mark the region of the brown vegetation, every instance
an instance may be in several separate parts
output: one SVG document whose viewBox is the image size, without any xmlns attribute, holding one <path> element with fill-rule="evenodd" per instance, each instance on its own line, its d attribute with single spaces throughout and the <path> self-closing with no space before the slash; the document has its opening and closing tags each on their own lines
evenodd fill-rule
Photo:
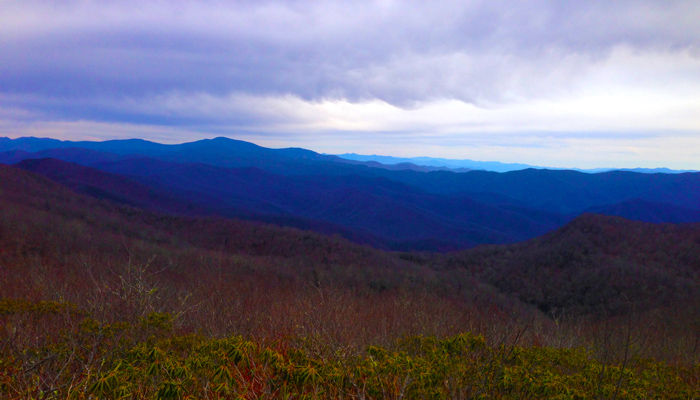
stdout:
<svg viewBox="0 0 700 400">
<path fill-rule="evenodd" d="M 59 382 L 106 377 L 133 347 L 195 335 L 203 341 L 240 336 L 262 347 L 283 345 L 302 350 L 309 359 L 341 363 L 365 355 L 369 346 L 405 352 L 400 338 L 420 336 L 443 340 L 466 332 L 483 336 L 490 349 L 541 348 L 580 349 L 598 363 L 599 383 L 616 396 L 633 378 L 622 379 L 625 370 L 648 371 L 641 360 L 650 357 L 681 367 L 691 367 L 700 363 L 700 314 L 692 299 L 697 293 L 698 227 L 653 226 L 586 217 L 560 232 L 520 245 L 481 248 L 469 252 L 446 255 L 385 252 L 314 233 L 247 222 L 214 218 L 189 218 L 150 213 L 81 196 L 38 175 L 0 165 L 0 330 L 1 374 L 12 370 L 23 383 L 38 378 L 44 391 L 57 390 Z M 485 356 L 492 368 L 498 360 L 505 369 L 506 357 Z M 595 298 L 578 298 L 594 289 L 577 286 L 595 282 Z M 689 370 L 686 382 L 697 387 L 697 370 Z M 590 276 L 585 274 L 590 263 L 599 263 Z M 656 301 L 646 301 L 653 293 L 661 294 Z"/>
</svg>

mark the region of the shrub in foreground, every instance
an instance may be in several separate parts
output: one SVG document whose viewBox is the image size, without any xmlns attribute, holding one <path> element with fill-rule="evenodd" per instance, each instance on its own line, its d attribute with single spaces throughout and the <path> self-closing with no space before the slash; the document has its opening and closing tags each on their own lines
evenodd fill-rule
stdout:
<svg viewBox="0 0 700 400">
<path fill-rule="evenodd" d="M 319 354 L 304 346 L 304 338 L 287 337 L 268 343 L 237 337 L 218 338 L 175 332 L 169 313 L 150 313 L 138 323 L 100 323 L 70 304 L 6 299 L 0 302 L 0 318 L 3 325 L 0 364 L 0 397 L 12 399 L 37 398 L 171 399 L 346 398 L 423 399 L 486 398 L 514 399 L 525 398 L 552 398 L 569 399 L 602 398 L 632 399 L 645 398 L 692 398 L 700 392 L 700 368 L 676 367 L 652 360 L 634 359 L 618 363 L 602 364 L 584 349 L 559 349 L 544 347 L 522 347 L 513 342 L 490 346 L 483 336 L 466 333 L 443 339 L 417 336 L 402 338 L 391 347 L 370 346 L 361 354 L 343 354 L 341 349 L 323 359 L 311 354 Z M 38 317 L 42 323 L 52 320 L 57 330 L 33 331 L 31 340 L 25 329 L 35 325 Z"/>
</svg>

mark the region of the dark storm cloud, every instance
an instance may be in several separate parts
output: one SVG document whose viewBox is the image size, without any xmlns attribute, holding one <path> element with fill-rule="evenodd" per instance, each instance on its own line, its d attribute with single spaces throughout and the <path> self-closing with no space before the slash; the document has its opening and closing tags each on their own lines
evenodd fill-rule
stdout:
<svg viewBox="0 0 700 400">
<path fill-rule="evenodd" d="M 696 169 L 700 127 L 697 117 L 700 97 L 700 1 L 533 1 L 356 1 L 194 1 L 61 1 L 5 0 L 0 3 L 0 136 L 51 136 L 69 139 L 140 137 L 174 143 L 230 133 L 274 147 L 292 145 L 332 152 L 381 152 L 392 154 L 492 159 L 539 164 L 549 158 L 555 166 L 579 160 L 579 166 L 594 167 L 605 154 L 613 160 L 625 153 L 631 166 L 640 166 L 639 160 Z"/>
<path fill-rule="evenodd" d="M 308 1 L 226 2 L 150 2 L 145 5 L 129 2 L 22 2 L 4 2 L 0 44 L 0 86 L 5 93 L 24 93 L 69 99 L 104 97 L 114 99 L 147 97 L 175 91 L 183 93 L 278 95 L 291 94 L 309 100 L 332 99 L 365 100 L 378 99 L 402 106 L 442 98 L 454 98 L 469 102 L 484 103 L 504 101 L 511 96 L 537 96 L 558 89 L 613 48 L 623 45 L 641 50 L 691 48 L 697 51 L 700 34 L 696 17 L 700 14 L 697 2 L 595 2 L 494 1 L 482 2 L 314 2 Z"/>
</svg>

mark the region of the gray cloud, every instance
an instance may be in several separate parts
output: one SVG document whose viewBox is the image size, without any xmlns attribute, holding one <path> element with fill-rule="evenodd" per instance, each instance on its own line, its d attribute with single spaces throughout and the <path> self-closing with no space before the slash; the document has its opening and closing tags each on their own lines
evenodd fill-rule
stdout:
<svg viewBox="0 0 700 400">
<path fill-rule="evenodd" d="M 245 132 L 268 139 L 286 132 L 287 142 L 312 137 L 330 150 L 332 141 L 349 144 L 332 131 L 359 137 L 369 130 L 390 139 L 428 137 L 450 144 L 487 143 L 498 152 L 505 147 L 536 148 L 527 135 L 558 130 L 550 146 L 564 146 L 563 141 L 595 140 L 594 151 L 601 151 L 604 135 L 647 141 L 645 149 L 661 148 L 644 135 L 660 136 L 663 131 L 690 131 L 697 137 L 696 115 L 700 78 L 700 1 L 502 1 L 316 1 L 306 0 L 228 1 L 61 1 L 6 0 L 0 3 L 0 127 L 9 132 L 60 132 L 77 128 L 85 136 L 93 129 L 104 129 L 113 138 L 132 130 L 138 134 L 204 136 L 208 133 Z M 479 132 L 513 133 L 500 145 L 496 136 L 476 137 Z M 693 141 L 684 134 L 678 140 L 688 148 Z M 631 147 L 628 141 L 618 140 L 621 146 Z M 63 122 L 51 128 L 51 121 Z"/>
<path fill-rule="evenodd" d="M 41 94 L 58 97 L 141 97 L 170 92 L 202 92 L 223 95 L 234 92 L 268 95 L 292 94 L 310 100 L 343 98 L 355 101 L 378 99 L 402 106 L 444 97 L 479 103 L 500 102 L 515 96 L 538 96 L 564 88 L 591 64 L 605 57 L 616 46 L 628 46 L 642 52 L 651 49 L 698 49 L 700 5 L 696 2 L 607 2 L 603 1 L 553 2 L 538 1 L 354 2 L 269 1 L 257 2 L 149 2 L 147 6 L 129 2 L 21 2 L 4 2 L 0 46 L 4 61 L 0 66 L 0 85 L 5 92 Z"/>
</svg>

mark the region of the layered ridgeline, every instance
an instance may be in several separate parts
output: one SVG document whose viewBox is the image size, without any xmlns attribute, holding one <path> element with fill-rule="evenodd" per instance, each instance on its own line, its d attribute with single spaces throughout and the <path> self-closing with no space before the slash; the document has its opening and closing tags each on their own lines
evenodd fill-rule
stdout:
<svg viewBox="0 0 700 400">
<path fill-rule="evenodd" d="M 479 244 L 513 243 L 539 236 L 562 226 L 578 215 L 587 212 L 621 216 L 638 221 L 683 223 L 700 221 L 700 173 L 652 174 L 618 171 L 591 174 L 572 171 L 529 169 L 504 173 L 480 171 L 457 172 L 450 170 L 435 171 L 412 164 L 391 167 L 374 162 L 351 161 L 302 149 L 269 149 L 245 142 L 222 138 L 175 145 L 166 145 L 140 140 L 123 140 L 100 142 L 66 142 L 49 139 L 0 139 L 0 162 L 41 173 L 82 193 L 148 209 L 185 215 L 217 215 L 242 218 L 313 230 L 328 234 L 337 233 L 353 241 L 392 250 L 453 250 L 469 248 Z"/>
<path fill-rule="evenodd" d="M 189 206 L 126 177 L 106 179 L 104 172 L 88 169 L 80 183 L 64 179 L 73 190 L 36 173 L 0 165 L 0 334 L 0 397 L 7 398 L 247 398 L 465 398 L 481 396 L 495 398 L 579 397 L 618 398 L 692 398 L 698 391 L 699 284 L 700 224 L 652 224 L 587 214 L 546 235 L 518 244 L 483 247 L 451 254 L 388 252 L 307 231 L 217 217 L 193 217 L 141 210 L 125 203 L 124 198 L 100 199 L 75 193 L 85 182 L 118 184 L 142 202 L 158 204 L 163 210 Z"/>
</svg>

